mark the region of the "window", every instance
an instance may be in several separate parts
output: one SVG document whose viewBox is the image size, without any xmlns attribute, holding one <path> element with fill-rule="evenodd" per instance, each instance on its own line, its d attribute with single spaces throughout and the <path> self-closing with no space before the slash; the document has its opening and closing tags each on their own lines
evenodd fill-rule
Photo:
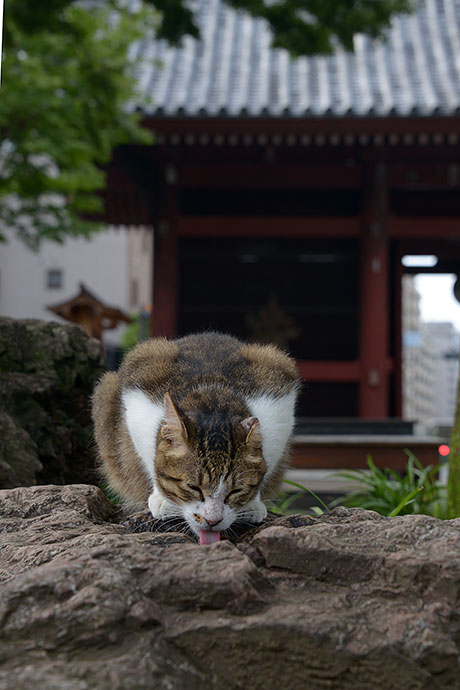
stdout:
<svg viewBox="0 0 460 690">
<path fill-rule="evenodd" d="M 47 275 L 46 284 L 48 289 L 58 289 L 63 287 L 63 271 L 60 269 L 51 269 L 47 271 Z"/>
</svg>

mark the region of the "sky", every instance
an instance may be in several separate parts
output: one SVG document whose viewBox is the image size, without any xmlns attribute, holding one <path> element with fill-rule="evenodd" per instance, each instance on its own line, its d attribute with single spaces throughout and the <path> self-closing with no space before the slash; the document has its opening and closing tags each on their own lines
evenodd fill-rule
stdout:
<svg viewBox="0 0 460 690">
<path fill-rule="evenodd" d="M 453 286 L 456 280 L 456 276 L 451 274 L 418 274 L 415 280 L 416 286 L 421 296 L 420 307 L 422 321 L 451 321 L 459 332 L 460 330 L 460 304 L 455 298 L 453 294 Z"/>
</svg>

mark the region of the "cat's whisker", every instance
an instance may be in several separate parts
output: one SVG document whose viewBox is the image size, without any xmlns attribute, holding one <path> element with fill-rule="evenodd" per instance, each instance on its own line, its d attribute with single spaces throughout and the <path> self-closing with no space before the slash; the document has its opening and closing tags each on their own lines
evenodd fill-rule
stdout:
<svg viewBox="0 0 460 690">
<path fill-rule="evenodd" d="M 131 530 L 132 533 L 136 533 L 144 531 L 150 531 L 144 528 L 149 526 L 149 523 L 147 523 L 143 522 L 135 527 L 133 530 Z"/>
<path fill-rule="evenodd" d="M 180 513 L 176 513 L 163 517 L 164 518 L 160 518 L 163 524 L 167 524 L 169 522 L 183 518 L 181 514 Z"/>
<path fill-rule="evenodd" d="M 192 531 L 187 523 L 185 524 L 181 526 L 183 527 L 178 528 L 177 531 L 185 536 L 196 536 Z"/>
<path fill-rule="evenodd" d="M 180 530 L 184 528 L 186 525 L 185 521 L 180 519 L 175 519 L 174 523 L 170 521 L 169 528 L 170 529 Z"/>
<path fill-rule="evenodd" d="M 162 518 L 157 518 L 152 516 L 149 518 L 141 521 L 135 528 L 131 530 L 132 533 L 136 533 L 144 531 L 150 531 L 145 529 L 158 522 L 161 522 L 162 531 L 170 531 L 178 526 L 175 523 L 179 522 L 180 525 L 183 521 L 183 517 L 182 513 L 178 512 L 169 515 Z"/>
<path fill-rule="evenodd" d="M 136 526 L 132 531 L 135 532 L 140 531 L 145 525 L 149 525 L 154 521 L 153 518 L 151 518 L 146 520 L 142 519 L 141 519 Z M 132 521 L 135 516 L 128 516 L 127 520 L 125 521 L 129 524 L 131 520 Z"/>
<path fill-rule="evenodd" d="M 238 535 L 237 534 L 235 530 L 230 526 L 229 526 L 226 531 L 228 531 L 232 533 L 235 538 L 237 538 Z"/>
</svg>

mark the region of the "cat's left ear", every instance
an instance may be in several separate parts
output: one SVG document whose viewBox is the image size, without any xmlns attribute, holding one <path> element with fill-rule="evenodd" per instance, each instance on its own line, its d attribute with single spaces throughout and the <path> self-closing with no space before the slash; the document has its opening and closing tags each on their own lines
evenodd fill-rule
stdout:
<svg viewBox="0 0 460 690">
<path fill-rule="evenodd" d="M 188 436 L 187 430 L 183 421 L 169 393 L 166 393 L 164 397 L 164 418 L 161 427 L 161 436 L 171 441 L 183 441 L 187 440 Z"/>
<path fill-rule="evenodd" d="M 244 430 L 246 434 L 245 440 L 247 445 L 258 446 L 262 446 L 262 438 L 260 424 L 258 417 L 249 417 L 242 420 L 240 423 Z"/>
</svg>

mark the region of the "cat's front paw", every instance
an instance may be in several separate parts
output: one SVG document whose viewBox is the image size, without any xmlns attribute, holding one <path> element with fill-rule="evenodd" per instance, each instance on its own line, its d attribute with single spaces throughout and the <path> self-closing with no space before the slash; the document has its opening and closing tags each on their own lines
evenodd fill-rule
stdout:
<svg viewBox="0 0 460 690">
<path fill-rule="evenodd" d="M 160 519 L 173 514 L 177 512 L 176 508 L 173 503 L 166 498 L 158 491 L 154 491 L 148 498 L 148 507 L 153 517 Z"/>
<path fill-rule="evenodd" d="M 255 499 L 246 506 L 245 513 L 245 521 L 256 523 L 260 523 L 266 518 L 267 514 L 267 509 L 264 503 L 259 499 Z"/>
</svg>

